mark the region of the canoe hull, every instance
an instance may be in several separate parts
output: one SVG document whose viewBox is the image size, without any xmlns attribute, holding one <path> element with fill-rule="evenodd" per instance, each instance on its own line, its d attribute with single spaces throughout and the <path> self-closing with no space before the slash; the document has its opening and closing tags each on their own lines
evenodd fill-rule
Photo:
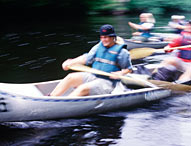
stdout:
<svg viewBox="0 0 191 146">
<path fill-rule="evenodd" d="M 148 48 L 152 48 L 159 49 L 164 48 L 167 44 L 168 46 L 168 42 L 140 42 L 142 43 L 138 42 L 135 42 L 131 40 L 125 40 L 125 42 L 127 45 L 127 49 L 130 50 L 136 48 L 146 48 L 144 47 Z"/>
<path fill-rule="evenodd" d="M 170 96 L 171 92 L 169 90 L 165 90 L 157 87 L 158 88 L 148 88 L 135 90 L 126 92 L 119 94 L 101 95 L 97 96 L 75 97 L 51 97 L 43 96 L 35 97 L 31 96 L 26 96 L 0 91 L 0 122 L 24 121 L 41 120 L 59 119 L 64 118 L 70 118 L 84 116 L 116 110 L 117 109 L 126 108 L 137 105 L 146 103 L 148 102 L 158 100 Z"/>
</svg>

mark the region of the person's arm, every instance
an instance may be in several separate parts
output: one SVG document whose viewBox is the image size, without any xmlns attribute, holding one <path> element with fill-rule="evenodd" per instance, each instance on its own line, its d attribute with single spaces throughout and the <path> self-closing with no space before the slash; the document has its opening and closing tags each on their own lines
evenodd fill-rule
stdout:
<svg viewBox="0 0 191 146">
<path fill-rule="evenodd" d="M 153 24 L 151 23 L 145 23 L 141 25 L 130 22 L 128 22 L 129 26 L 137 30 L 139 29 L 144 30 L 148 30 L 152 28 L 153 26 Z"/>
<path fill-rule="evenodd" d="M 132 67 L 133 69 L 131 60 L 130 56 L 130 52 L 129 54 L 128 50 L 124 49 L 123 48 L 118 56 L 118 65 L 120 66 L 121 70 L 116 72 L 112 72 L 112 74 L 120 75 L 124 75 L 128 73 L 131 73 L 132 71 Z M 111 77 L 114 79 L 118 79 L 117 75 L 116 77 Z"/>
<path fill-rule="evenodd" d="M 173 50 L 170 48 L 175 47 L 181 46 L 181 44 L 182 36 L 177 38 L 176 38 L 170 43 L 166 46 L 165 45 L 164 49 L 166 53 L 171 53 Z"/>
<path fill-rule="evenodd" d="M 87 65 L 92 64 L 93 60 L 94 62 L 94 58 L 98 45 L 97 43 L 93 48 L 92 46 L 92 49 L 87 53 L 73 59 L 68 59 L 65 61 L 64 62 L 62 65 L 62 67 L 64 70 L 68 70 L 69 69 L 68 66 L 75 64 L 85 64 Z"/>
<path fill-rule="evenodd" d="M 178 23 L 171 22 L 170 21 L 168 25 L 173 28 L 179 29 L 183 29 L 182 30 L 186 27 L 185 26 Z"/>
<path fill-rule="evenodd" d="M 141 26 L 139 24 L 131 23 L 133 22 L 128 22 L 129 26 L 133 28 L 134 29 L 139 30 L 137 29 L 141 29 Z"/>
<path fill-rule="evenodd" d="M 67 60 L 63 62 L 62 67 L 64 70 L 69 70 L 68 66 L 75 64 L 85 64 L 86 62 L 86 54 L 82 55 L 73 59 L 67 59 Z"/>
</svg>

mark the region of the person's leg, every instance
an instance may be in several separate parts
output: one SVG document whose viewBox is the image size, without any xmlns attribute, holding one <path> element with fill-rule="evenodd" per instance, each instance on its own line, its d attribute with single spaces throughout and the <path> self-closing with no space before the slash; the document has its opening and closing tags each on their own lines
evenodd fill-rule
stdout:
<svg viewBox="0 0 191 146">
<path fill-rule="evenodd" d="M 182 67 L 183 73 L 179 78 L 178 80 L 182 82 L 191 80 L 191 63 L 183 63 Z"/>
<path fill-rule="evenodd" d="M 177 78 L 178 72 L 178 68 L 181 68 L 178 66 L 180 66 L 177 59 L 174 57 L 170 57 L 172 58 L 165 59 L 161 64 L 159 68 L 155 69 L 153 73 L 152 74 L 152 78 L 155 80 L 172 81 L 175 81 Z"/>
<path fill-rule="evenodd" d="M 93 95 L 108 94 L 112 92 L 114 88 L 113 85 L 113 83 L 109 80 L 104 79 L 100 78 L 94 78 L 94 77 L 93 75 L 91 82 L 90 80 L 91 76 L 89 79 L 89 82 L 83 83 L 85 84 L 82 84 L 75 89 L 69 96 L 84 96 Z"/>
<path fill-rule="evenodd" d="M 83 75 L 79 73 L 71 73 L 67 75 L 56 87 L 51 93 L 50 96 L 60 96 L 65 93 L 68 89 L 73 87 L 74 88 L 78 87 L 79 85 L 83 83 Z"/>
<path fill-rule="evenodd" d="M 182 72 L 183 73 L 179 76 L 178 81 L 178 82 L 182 82 L 186 81 L 191 80 L 191 63 L 187 63 L 178 58 L 174 58 L 176 59 L 167 60 L 169 61 L 165 63 L 175 66 L 178 71 Z"/>
<path fill-rule="evenodd" d="M 90 87 L 89 88 L 88 83 L 84 83 L 84 84 L 79 85 L 73 92 L 68 95 L 69 96 L 85 96 L 89 95 Z"/>
</svg>

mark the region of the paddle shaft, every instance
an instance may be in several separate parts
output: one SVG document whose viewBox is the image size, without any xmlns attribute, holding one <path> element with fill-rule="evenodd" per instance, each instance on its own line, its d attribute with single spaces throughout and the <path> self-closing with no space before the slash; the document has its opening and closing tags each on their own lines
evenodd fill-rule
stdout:
<svg viewBox="0 0 191 146">
<path fill-rule="evenodd" d="M 146 87 L 150 86 L 148 87 L 156 87 L 155 85 L 145 80 L 138 78 L 129 77 L 120 75 L 118 75 L 106 72 L 99 70 L 86 66 L 79 64 L 75 64 L 68 67 L 72 70 L 78 71 L 87 72 L 91 73 L 105 76 L 110 77 L 116 77 L 116 76 L 120 79 L 126 80 L 130 83 L 131 83 L 142 86 Z"/>
<path fill-rule="evenodd" d="M 164 89 L 169 89 L 175 92 L 191 92 L 191 86 L 182 84 L 178 84 L 165 81 L 153 80 L 147 80 L 150 82 L 158 86 L 159 87 L 166 88 Z"/>
<path fill-rule="evenodd" d="M 186 46 L 182 46 L 169 48 L 169 50 L 174 50 L 183 48 L 187 47 L 185 48 L 191 48 L 191 45 L 184 45 Z M 154 49 L 157 51 L 155 52 L 164 51 L 167 49 L 163 48 L 161 49 Z"/>
<path fill-rule="evenodd" d="M 171 82 L 155 80 L 147 80 L 149 81 L 138 79 L 140 78 L 133 78 L 125 76 L 119 76 L 121 75 L 117 76 L 121 79 L 124 79 L 128 81 L 129 82 L 131 82 L 138 85 L 145 86 L 155 87 L 157 86 L 177 92 L 177 91 L 186 92 L 191 92 L 191 86 L 187 85 L 171 83 Z M 68 67 L 72 70 L 86 72 L 88 72 L 100 75 L 107 76 L 116 76 L 116 75 L 95 69 L 91 68 L 87 66 L 76 64 L 75 64 Z"/>
</svg>

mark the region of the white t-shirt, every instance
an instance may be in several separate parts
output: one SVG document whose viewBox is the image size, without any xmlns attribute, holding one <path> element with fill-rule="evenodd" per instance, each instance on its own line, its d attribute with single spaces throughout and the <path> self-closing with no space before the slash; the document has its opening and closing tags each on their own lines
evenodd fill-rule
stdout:
<svg viewBox="0 0 191 146">
<path fill-rule="evenodd" d="M 146 23 L 148 22 L 141 24 L 141 26 L 146 27 L 144 28 L 150 29 L 154 27 L 154 24 L 152 23 Z"/>
</svg>

